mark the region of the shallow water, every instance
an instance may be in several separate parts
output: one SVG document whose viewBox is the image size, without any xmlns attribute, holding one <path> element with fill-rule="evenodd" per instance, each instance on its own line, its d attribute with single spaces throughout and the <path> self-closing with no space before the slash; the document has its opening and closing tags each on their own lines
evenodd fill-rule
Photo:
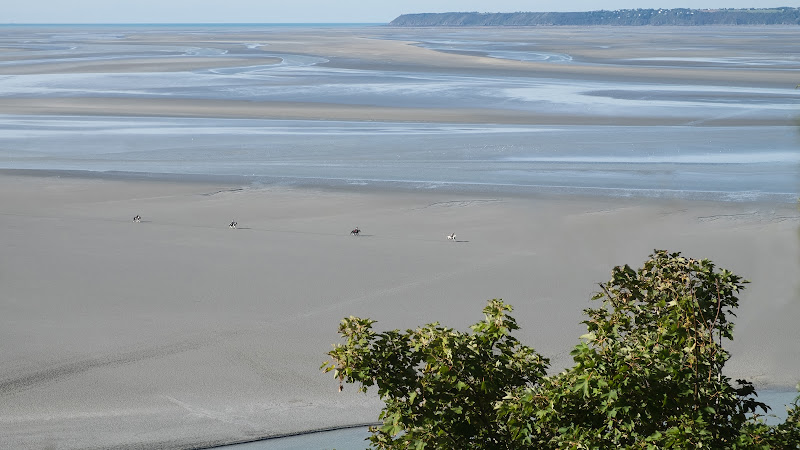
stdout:
<svg viewBox="0 0 800 450">
<path fill-rule="evenodd" d="M 787 407 L 792 405 L 795 399 L 800 395 L 797 391 L 781 390 L 765 390 L 759 392 L 757 400 L 766 404 L 772 409 L 765 415 L 764 419 L 766 423 L 774 425 L 785 421 L 788 415 Z M 757 413 L 764 414 L 760 409 Z"/>
<path fill-rule="evenodd" d="M 243 66 L 169 72 L 102 73 L 102 66 L 86 73 L 36 73 L 0 75 L 0 99 L 42 99 L 81 98 L 235 100 L 450 109 L 481 109 L 581 117 L 594 116 L 653 120 L 648 126 L 453 124 L 149 117 L 0 115 L 0 168 L 202 175 L 238 177 L 245 183 L 328 186 L 369 185 L 400 189 L 448 189 L 493 192 L 590 194 L 608 196 L 676 197 L 732 201 L 768 200 L 794 203 L 800 191 L 800 138 L 795 125 L 785 125 L 800 116 L 800 89 L 687 82 L 683 83 L 600 78 L 588 74 L 566 78 L 458 70 L 363 65 L 316 55 L 270 52 L 272 38 L 294 28 L 274 26 L 164 26 L 142 27 L 6 27 L 0 42 L 0 72 L 23 66 L 33 71 L 55 61 L 107 63 L 130 58 L 248 58 Z M 518 30 L 416 30 L 371 27 L 351 29 L 378 39 L 407 40 L 429 49 L 564 66 L 685 66 L 724 71 L 764 65 L 790 71 L 800 69 L 800 51 L 795 47 L 753 48 L 763 36 L 793 34 L 785 28 L 712 28 L 697 35 L 723 44 L 701 44 L 681 55 L 665 47 L 663 56 L 647 56 L 634 46 L 647 35 L 627 28 L 619 33 L 632 35 L 630 58 L 604 57 L 602 52 L 619 44 L 611 30 L 574 30 L 570 33 L 594 46 L 575 55 L 548 51 L 545 38 Z M 709 126 L 730 119 L 785 124 L 773 126 Z"/>
<path fill-rule="evenodd" d="M 370 435 L 367 427 L 359 427 L 339 430 L 335 430 L 266 440 L 223 447 L 232 450 L 288 450 L 321 449 L 354 450 L 368 448 L 368 442 L 364 440 Z M 768 391 L 761 391 L 756 400 L 766 403 L 772 408 L 764 419 L 769 424 L 776 424 L 785 421 L 787 416 L 786 407 L 794 401 L 798 393 L 793 391 Z"/>
<path fill-rule="evenodd" d="M 410 189 L 489 190 L 503 192 L 589 193 L 613 196 L 680 197 L 735 201 L 760 200 L 795 201 L 800 163 L 794 131 L 775 127 L 667 127 L 557 126 L 472 125 L 216 119 L 26 116 L 0 116 L 0 168 L 215 175 L 240 177 L 246 183 L 331 186 L 370 185 Z"/>
</svg>

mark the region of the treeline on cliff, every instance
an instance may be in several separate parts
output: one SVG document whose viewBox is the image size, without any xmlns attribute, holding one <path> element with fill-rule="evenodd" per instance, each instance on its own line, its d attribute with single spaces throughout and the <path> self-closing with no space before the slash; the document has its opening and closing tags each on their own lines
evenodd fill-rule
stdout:
<svg viewBox="0 0 800 450">
<path fill-rule="evenodd" d="M 429 26 L 538 26 L 547 25 L 551 26 L 564 25 L 581 26 L 604 25 L 633 26 L 653 25 L 660 26 L 741 25 L 800 25 L 800 8 L 786 7 L 772 8 L 728 9 L 642 9 L 604 10 L 584 12 L 536 12 L 490 13 L 466 12 L 405 14 L 390 22 L 390 26 L 424 27 Z"/>
</svg>

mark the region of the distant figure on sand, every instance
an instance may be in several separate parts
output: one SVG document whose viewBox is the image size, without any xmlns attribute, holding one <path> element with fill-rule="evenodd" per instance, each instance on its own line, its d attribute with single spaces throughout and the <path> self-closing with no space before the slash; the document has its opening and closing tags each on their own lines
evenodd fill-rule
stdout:
<svg viewBox="0 0 800 450">
<path fill-rule="evenodd" d="M 449 240 L 451 240 L 455 241 L 456 239 L 456 235 L 455 233 L 451 233 L 453 234 L 447 236 L 448 241 Z"/>
<path fill-rule="evenodd" d="M 237 223 L 236 221 L 232 221 L 229 225 L 229 228 L 234 229 L 237 227 Z"/>
<path fill-rule="evenodd" d="M 133 217 L 133 222 L 137 223 L 141 222 L 141 216 L 139 215 L 137 215 Z"/>
<path fill-rule="evenodd" d="M 360 229 L 357 227 L 351 231 L 351 235 L 357 236 L 360 233 Z"/>
</svg>

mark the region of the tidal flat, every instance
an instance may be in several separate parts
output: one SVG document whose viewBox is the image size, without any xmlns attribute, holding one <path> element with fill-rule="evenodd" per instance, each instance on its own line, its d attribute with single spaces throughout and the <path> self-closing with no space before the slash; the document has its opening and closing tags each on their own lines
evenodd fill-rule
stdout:
<svg viewBox="0 0 800 450">
<path fill-rule="evenodd" d="M 741 297 L 728 375 L 753 381 L 760 390 L 785 391 L 796 385 L 799 372 L 800 248 L 798 118 L 800 53 L 797 27 L 436 29 L 361 26 L 1 26 L 0 43 L 0 258 L 0 442 L 12 448 L 195 448 L 374 422 L 382 405 L 374 392 L 363 395 L 320 372 L 341 318 L 351 315 L 375 318 L 382 329 L 407 328 L 434 321 L 463 330 L 480 319 L 486 299 L 501 298 L 514 306 L 521 340 L 552 360 L 553 372 L 571 365 L 569 352 L 585 329 L 581 312 L 615 265 L 639 266 L 656 247 L 710 260 L 752 281 Z"/>
</svg>

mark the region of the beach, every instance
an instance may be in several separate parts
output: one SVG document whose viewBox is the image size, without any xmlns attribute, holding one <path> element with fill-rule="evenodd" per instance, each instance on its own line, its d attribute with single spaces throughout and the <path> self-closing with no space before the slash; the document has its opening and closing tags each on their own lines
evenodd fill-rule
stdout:
<svg viewBox="0 0 800 450">
<path fill-rule="evenodd" d="M 552 359 L 553 371 L 570 365 L 569 352 L 584 331 L 581 312 L 615 264 L 640 265 L 654 248 L 684 252 L 686 256 L 706 258 L 753 281 L 741 298 L 728 373 L 771 388 L 793 386 L 800 368 L 797 340 L 798 288 L 798 212 L 793 205 L 713 204 L 667 201 L 526 198 L 289 189 L 241 189 L 225 185 L 28 176 L 2 175 L 3 232 L 2 397 L 0 432 L 8 448 L 100 448 L 136 445 L 181 448 L 231 442 L 284 433 L 375 421 L 380 405 L 373 394 L 359 394 L 351 385 L 339 394 L 337 381 L 317 370 L 331 344 L 337 342 L 336 327 L 341 318 L 353 315 L 377 319 L 379 329 L 408 328 L 434 321 L 463 330 L 482 317 L 480 311 L 487 299 L 502 298 L 514 306 L 522 341 Z M 355 238 L 348 232 L 357 225 L 363 233 Z M 455 231 L 456 242 L 444 238 Z M 140 224 L 130 219 L 140 213 Z"/>
<path fill-rule="evenodd" d="M 564 30 L 542 30 L 541 52 L 570 55 L 581 63 L 560 64 L 500 59 L 473 52 L 411 45 L 415 33 L 430 46 L 442 45 L 427 30 L 92 31 L 97 46 L 77 49 L 74 62 L 48 47 L 38 56 L 7 38 L 0 53 L 0 448 L 202 448 L 287 434 L 377 422 L 381 404 L 374 389 L 365 395 L 320 371 L 341 319 L 351 315 L 377 320 L 376 328 L 408 329 L 434 321 L 461 330 L 483 319 L 481 309 L 492 298 L 503 298 L 521 328 L 516 337 L 550 359 L 552 374 L 570 366 L 572 349 L 585 332 L 583 310 L 613 267 L 625 264 L 638 268 L 656 248 L 707 259 L 751 281 L 741 296 L 726 375 L 755 382 L 757 389 L 790 390 L 800 380 L 800 160 L 796 148 L 795 49 L 785 64 L 724 67 L 698 56 L 732 58 L 717 41 L 716 54 L 696 49 L 664 59 L 673 67 L 603 64 L 625 54 L 646 60 L 649 36 L 628 29 L 622 35 L 610 30 L 555 45 Z M 95 58 L 106 58 L 115 43 L 168 46 L 162 65 L 145 53 L 139 66 L 130 51 L 100 74 Z M 541 84 L 565 99 L 534 99 L 534 94 L 508 91 Z M 796 28 L 775 28 L 769 41 L 776 49 L 796 38 Z M 740 39 L 757 49 L 764 29 L 746 29 Z M 598 43 L 629 46 L 631 32 L 640 39 L 641 49 L 601 49 Z M 603 92 L 583 93 L 583 79 L 604 84 Z M 507 30 L 502 42 L 523 40 L 523 30 Z M 670 34 L 677 49 L 693 37 Z M 699 31 L 709 41 L 724 28 Z M 214 48 L 229 52 L 215 56 L 196 48 Z M 191 46 L 198 59 L 178 54 Z M 508 95 L 488 105 L 481 99 Z"/>
</svg>

